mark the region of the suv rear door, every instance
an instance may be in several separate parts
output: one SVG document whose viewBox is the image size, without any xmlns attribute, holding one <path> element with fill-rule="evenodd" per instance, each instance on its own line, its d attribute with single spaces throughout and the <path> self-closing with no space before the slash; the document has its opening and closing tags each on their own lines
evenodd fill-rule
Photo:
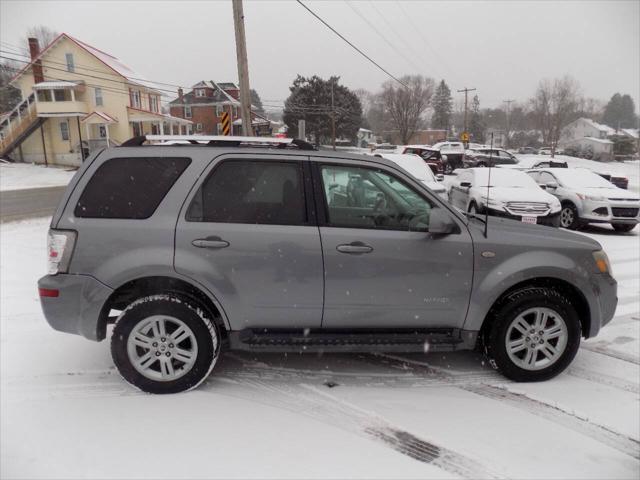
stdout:
<svg viewBox="0 0 640 480">
<path fill-rule="evenodd" d="M 206 170 L 188 196 L 178 220 L 176 230 L 175 269 L 201 283 L 213 293 L 224 309 L 233 330 L 264 327 L 309 328 L 320 327 L 323 307 L 323 268 L 320 238 L 309 188 L 305 188 L 308 166 L 307 157 L 292 155 L 237 154 L 218 157 Z"/>
<path fill-rule="evenodd" d="M 420 187 L 391 170 L 351 161 L 328 160 L 312 164 L 325 268 L 325 304 L 322 328 L 402 328 L 461 327 L 464 321 L 471 289 L 473 266 L 473 250 L 470 236 L 464 224 L 458 220 L 460 232 L 448 235 L 432 235 L 428 233 L 428 216 L 431 208 L 444 208 Z"/>
</svg>

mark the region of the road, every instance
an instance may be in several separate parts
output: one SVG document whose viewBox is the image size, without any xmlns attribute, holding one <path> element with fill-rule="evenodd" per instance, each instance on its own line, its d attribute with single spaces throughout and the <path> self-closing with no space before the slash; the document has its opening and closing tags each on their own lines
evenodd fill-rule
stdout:
<svg viewBox="0 0 640 480">
<path fill-rule="evenodd" d="M 0 221 L 4 222 L 29 217 L 33 217 L 51 215 L 55 210 L 64 193 L 66 186 L 56 186 L 3 191 L 0 191 Z"/>
</svg>

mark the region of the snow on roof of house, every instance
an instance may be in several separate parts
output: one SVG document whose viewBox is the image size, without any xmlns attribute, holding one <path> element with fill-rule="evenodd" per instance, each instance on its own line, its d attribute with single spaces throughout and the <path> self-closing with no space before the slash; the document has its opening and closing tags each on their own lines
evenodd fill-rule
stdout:
<svg viewBox="0 0 640 480">
<path fill-rule="evenodd" d="M 633 138 L 638 139 L 639 137 L 639 129 L 621 129 L 622 132 L 627 135 Z"/>
<path fill-rule="evenodd" d="M 84 82 L 74 81 L 76 82 L 68 81 L 43 81 L 45 82 L 40 82 L 34 85 L 33 89 L 37 90 L 44 89 L 58 89 L 73 88 Z"/>
<path fill-rule="evenodd" d="M 614 134 L 616 130 L 606 125 L 600 124 L 591 119 L 587 118 L 583 118 L 579 119 L 582 120 L 586 123 L 600 131 L 604 132 L 608 134 Z"/>
<path fill-rule="evenodd" d="M 93 111 L 88 114 L 81 119 L 81 122 L 85 123 L 90 122 L 91 118 L 96 116 L 97 123 L 117 123 L 118 121 L 114 118 L 107 114 L 103 112 L 97 111 Z"/>
<path fill-rule="evenodd" d="M 607 139 L 603 139 L 592 137 L 587 137 L 589 136 L 585 137 L 574 139 L 574 141 L 578 141 L 585 140 L 592 141 L 596 143 L 607 144 L 612 144 L 613 142 Z"/>
<path fill-rule="evenodd" d="M 125 78 L 129 83 L 142 86 L 155 91 L 161 94 L 159 86 L 143 77 L 124 64 L 117 58 L 109 54 L 71 36 L 65 33 L 61 33 L 48 45 L 42 50 L 35 60 L 26 65 L 10 80 L 13 82 L 32 66 L 34 61 L 39 60 L 48 53 L 49 49 L 63 39 L 68 39 L 95 57 L 104 64 L 119 75 Z M 82 67 L 77 67 L 77 70 L 82 70 Z M 82 73 L 78 71 L 80 76 Z"/>
</svg>

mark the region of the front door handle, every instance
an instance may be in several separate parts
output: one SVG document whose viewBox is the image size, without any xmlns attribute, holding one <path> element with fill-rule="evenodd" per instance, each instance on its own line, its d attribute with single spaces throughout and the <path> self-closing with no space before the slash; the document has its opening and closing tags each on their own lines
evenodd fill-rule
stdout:
<svg viewBox="0 0 640 480">
<path fill-rule="evenodd" d="M 195 247 L 204 248 L 215 248 L 213 249 L 222 248 L 226 248 L 231 244 L 227 241 L 223 240 L 217 236 L 211 236 L 206 238 L 193 240 L 192 243 Z"/>
<path fill-rule="evenodd" d="M 373 251 L 373 247 L 367 245 L 362 242 L 356 241 L 349 244 L 345 244 L 339 245 L 335 248 L 342 253 L 355 254 L 360 254 L 369 253 Z"/>
</svg>

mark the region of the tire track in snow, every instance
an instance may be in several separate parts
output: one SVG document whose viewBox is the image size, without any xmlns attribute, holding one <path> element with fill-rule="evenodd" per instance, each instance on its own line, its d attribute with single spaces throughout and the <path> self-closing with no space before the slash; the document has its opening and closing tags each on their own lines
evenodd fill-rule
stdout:
<svg viewBox="0 0 640 480">
<path fill-rule="evenodd" d="M 639 441 L 608 428 L 591 422 L 572 413 L 542 401 L 535 400 L 525 395 L 511 392 L 505 387 L 495 386 L 484 383 L 457 383 L 452 381 L 450 385 L 487 398 L 505 403 L 563 426 L 611 447 L 640 461 L 640 445 Z M 381 356 L 401 362 L 405 361 L 414 365 L 426 368 L 429 373 L 438 375 L 444 379 L 455 376 L 442 369 L 436 368 L 422 362 L 415 361 L 394 355 L 379 354 Z M 638 390 L 638 386 L 612 377 L 608 379 L 603 375 L 592 374 L 592 377 L 597 378 L 607 385 L 614 386 L 630 388 L 635 394 Z M 585 372 L 575 368 L 577 377 L 583 374 L 588 375 L 592 372 Z M 513 383 L 503 378 L 500 383 Z"/>
<path fill-rule="evenodd" d="M 596 424 L 558 407 L 531 398 L 525 395 L 512 392 L 503 387 L 487 385 L 469 385 L 463 388 L 467 391 L 483 397 L 499 401 L 532 414 L 554 422 L 611 447 L 640 461 L 640 441 L 614 431 L 606 427 Z"/>
<path fill-rule="evenodd" d="M 258 395 L 250 391 L 247 399 L 313 418 L 321 422 L 377 442 L 413 459 L 439 468 L 450 473 L 466 478 L 504 478 L 478 462 L 461 454 L 430 441 L 423 439 L 392 424 L 374 412 L 368 411 L 328 393 L 322 388 L 306 383 L 292 383 L 290 378 L 277 380 L 273 377 L 255 375 L 240 377 L 234 375 L 228 378 L 212 377 L 211 382 L 207 382 L 201 386 L 199 390 L 220 393 L 214 383 L 218 381 L 227 381 L 259 391 Z"/>
<path fill-rule="evenodd" d="M 606 344 L 599 342 L 594 343 L 582 343 L 580 347 L 592 352 L 607 356 L 630 363 L 632 363 L 636 365 L 640 365 L 640 358 L 631 354 L 626 353 L 609 349 Z"/>
<path fill-rule="evenodd" d="M 567 374 L 586 380 L 615 388 L 631 393 L 640 394 L 640 385 L 630 382 L 624 380 L 619 378 L 604 374 L 591 371 L 581 367 L 570 366 L 566 371 Z"/>
</svg>

